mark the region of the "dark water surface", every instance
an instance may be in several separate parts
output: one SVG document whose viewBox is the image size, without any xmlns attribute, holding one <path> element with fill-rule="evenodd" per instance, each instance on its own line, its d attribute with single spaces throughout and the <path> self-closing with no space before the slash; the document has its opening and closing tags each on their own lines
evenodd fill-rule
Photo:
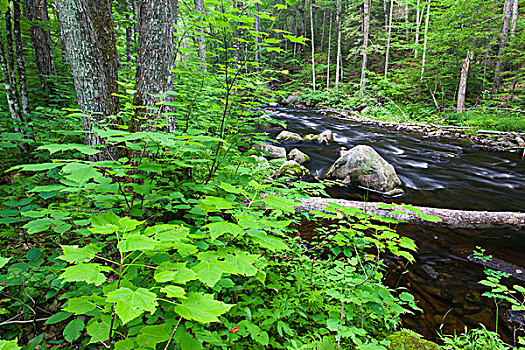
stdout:
<svg viewBox="0 0 525 350">
<path fill-rule="evenodd" d="M 304 135 L 308 133 L 316 134 L 331 129 L 336 143 L 330 146 L 311 143 L 283 143 L 288 151 L 296 147 L 310 156 L 311 161 L 306 165 L 314 175 L 321 175 L 338 158 L 340 147 L 350 148 L 360 144 L 372 146 L 378 153 L 394 166 L 403 183 L 405 195 L 392 201 L 424 206 L 458 209 L 500 211 L 525 211 L 525 160 L 518 154 L 485 151 L 469 147 L 462 147 L 443 140 L 425 138 L 414 134 L 404 133 L 327 117 L 312 111 L 289 108 L 278 108 L 267 112 L 275 118 L 286 122 L 288 130 Z M 404 318 L 404 324 L 435 340 L 437 331 L 443 323 L 443 331 L 448 334 L 463 330 L 464 326 L 477 327 L 481 322 L 493 331 L 496 317 L 493 301 L 480 295 L 486 290 L 477 282 L 484 278 L 482 267 L 465 259 L 478 245 L 495 257 L 520 266 L 525 266 L 525 232 L 501 230 L 453 230 L 408 225 L 400 227 L 399 231 L 415 240 L 419 248 L 415 264 L 406 266 L 403 262 L 393 260 L 387 276 L 389 285 L 407 287 L 415 295 L 425 313 Z M 504 319 L 505 305 L 500 310 L 500 330 L 506 340 L 512 342 L 514 325 Z M 345 188 L 330 191 L 333 197 L 355 199 L 360 196 L 354 190 Z M 510 284 L 525 283 L 511 279 Z M 374 200 L 385 200 L 377 196 Z"/>
</svg>

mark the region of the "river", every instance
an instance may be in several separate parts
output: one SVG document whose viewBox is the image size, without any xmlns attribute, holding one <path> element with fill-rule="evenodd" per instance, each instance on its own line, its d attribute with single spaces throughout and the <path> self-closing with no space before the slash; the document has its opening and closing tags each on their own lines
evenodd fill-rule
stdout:
<svg viewBox="0 0 525 350">
<path fill-rule="evenodd" d="M 287 130 L 301 134 L 317 134 L 329 129 L 333 132 L 335 144 L 324 145 L 308 142 L 280 144 L 289 151 L 296 147 L 311 157 L 311 161 L 305 165 L 315 175 L 322 175 L 338 157 L 341 147 L 350 148 L 362 144 L 371 146 L 384 158 L 394 166 L 402 182 L 405 193 L 402 197 L 387 199 L 372 194 L 370 200 L 402 202 L 407 204 L 454 209 L 501 211 L 525 211 L 525 160 L 518 154 L 488 151 L 457 145 L 448 140 L 427 138 L 415 134 L 405 133 L 324 116 L 314 111 L 291 108 L 277 108 L 266 111 L 273 117 L 286 123 Z M 525 231 L 481 230 L 452 230 L 418 226 L 403 225 L 399 227 L 400 233 L 409 236 L 415 240 L 419 248 L 415 264 L 406 264 L 393 258 L 387 276 L 387 283 L 393 287 L 407 287 L 416 297 L 425 312 L 403 318 L 403 324 L 434 340 L 440 327 L 445 334 L 463 331 L 464 327 L 477 327 L 481 322 L 493 331 L 496 317 L 494 303 L 481 295 L 486 289 L 477 282 L 484 278 L 483 267 L 466 260 L 477 245 L 484 248 L 488 254 L 519 266 L 525 266 Z M 348 187 L 330 189 L 329 193 L 333 197 L 355 200 L 364 196 L 364 192 Z M 500 312 L 500 332 L 506 341 L 512 342 L 514 337 L 514 325 L 506 320 L 504 308 Z M 275 137 L 279 131 L 274 130 L 269 137 Z M 515 284 L 522 281 L 509 280 Z"/>
</svg>

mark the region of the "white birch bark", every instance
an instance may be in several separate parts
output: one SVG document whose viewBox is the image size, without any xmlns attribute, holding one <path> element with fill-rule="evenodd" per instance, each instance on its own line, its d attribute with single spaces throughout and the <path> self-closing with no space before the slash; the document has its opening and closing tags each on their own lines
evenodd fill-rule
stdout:
<svg viewBox="0 0 525 350">
<path fill-rule="evenodd" d="M 367 63 L 368 49 L 369 33 L 370 11 L 369 4 L 368 0 L 364 0 L 364 10 L 363 33 L 363 38 L 362 57 L 363 55 L 360 83 L 360 94 L 364 96 L 364 92 L 366 85 L 366 71 Z"/>
<path fill-rule="evenodd" d="M 388 77 L 389 59 L 389 58 L 391 42 L 392 22 L 393 12 L 394 2 L 395 1 L 391 0 L 390 5 L 389 18 L 388 23 L 387 42 L 386 51 L 385 64 L 384 75 L 385 81 Z"/>
<path fill-rule="evenodd" d="M 506 0 L 505 3 L 503 13 L 503 21 L 501 34 L 499 46 L 498 54 L 496 58 L 496 63 L 494 79 L 492 90 L 492 94 L 494 95 L 499 93 L 499 89 L 502 79 L 501 73 L 502 71 L 502 65 L 503 57 L 505 53 L 505 48 L 507 43 L 507 39 L 509 32 L 509 28 L 514 0 Z"/>
<path fill-rule="evenodd" d="M 311 61 L 312 67 L 312 87 L 315 92 L 316 89 L 316 80 L 315 59 L 315 41 L 314 28 L 313 7 L 313 1 L 315 0 L 310 0 L 310 14 L 311 36 L 311 57 L 312 63 Z"/>
<path fill-rule="evenodd" d="M 340 78 L 340 68 L 341 46 L 341 29 L 342 13 L 341 15 L 342 7 L 342 3 L 341 5 L 342 0 L 338 0 L 337 7 L 337 33 L 338 37 L 337 42 L 337 50 L 336 65 L 336 69 L 335 88 L 338 89 L 339 82 Z"/>
<path fill-rule="evenodd" d="M 420 29 L 423 13 L 421 13 L 420 7 L 421 5 L 420 0 L 417 0 L 416 5 L 416 29 L 414 43 L 414 58 L 417 58 L 418 54 L 418 47 L 419 43 Z"/>
<path fill-rule="evenodd" d="M 425 23 L 424 40 L 422 57 L 421 70 L 421 75 L 420 80 L 422 80 L 424 75 L 425 70 L 426 58 L 427 48 L 428 34 L 428 30 L 430 15 L 430 5 L 431 7 L 430 1 L 427 6 L 427 10 Z"/>
<path fill-rule="evenodd" d="M 517 21 L 519 13 L 519 5 L 518 7 L 519 0 L 514 0 L 512 10 L 512 18 L 511 22 L 510 33 L 511 37 L 514 37 L 515 35 L 516 30 L 517 26 Z"/>
<path fill-rule="evenodd" d="M 329 27 L 328 43 L 327 64 L 327 70 L 326 85 L 326 89 L 329 90 L 330 86 L 330 73 L 331 53 L 332 32 L 332 26 L 333 12 L 331 11 L 330 10 Z"/>
<path fill-rule="evenodd" d="M 468 50 L 466 57 L 463 61 L 462 66 L 461 76 L 458 90 L 457 105 L 457 112 L 462 112 L 465 108 L 465 99 L 466 91 L 468 76 L 470 61 L 472 57 L 472 51 Z"/>
</svg>

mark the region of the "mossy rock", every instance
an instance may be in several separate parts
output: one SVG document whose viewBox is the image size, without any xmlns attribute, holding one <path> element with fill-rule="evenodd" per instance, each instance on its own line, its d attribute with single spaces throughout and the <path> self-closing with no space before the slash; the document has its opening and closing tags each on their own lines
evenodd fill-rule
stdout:
<svg viewBox="0 0 525 350">
<path fill-rule="evenodd" d="M 423 339 L 421 335 L 417 333 L 407 329 L 403 329 L 388 336 L 387 339 L 391 342 L 389 350 L 439 350 L 439 346 L 433 342 Z"/>
</svg>

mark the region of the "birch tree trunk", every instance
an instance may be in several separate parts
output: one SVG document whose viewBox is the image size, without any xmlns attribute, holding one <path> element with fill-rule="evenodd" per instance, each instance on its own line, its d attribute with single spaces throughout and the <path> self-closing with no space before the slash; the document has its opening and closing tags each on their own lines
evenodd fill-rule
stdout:
<svg viewBox="0 0 525 350">
<path fill-rule="evenodd" d="M 389 19 L 388 23 L 387 42 L 386 50 L 385 65 L 384 75 L 385 81 L 388 77 L 389 59 L 391 41 L 392 23 L 393 12 L 394 2 L 395 1 L 391 0 L 390 4 Z"/>
<path fill-rule="evenodd" d="M 518 7 L 519 0 L 515 0 L 513 1 L 512 14 L 512 18 L 511 22 L 510 33 L 511 37 L 514 37 L 515 35 L 516 30 L 517 26 L 517 21 L 519 13 L 519 5 Z"/>
<path fill-rule="evenodd" d="M 198 53 L 200 58 L 204 65 L 206 61 L 206 44 L 204 34 L 204 28 L 203 26 L 199 26 L 199 31 L 197 34 L 198 47 L 199 47 Z M 195 7 L 195 11 L 201 15 L 204 15 L 204 7 L 203 0 L 194 0 Z M 206 67 L 203 65 L 203 69 L 206 70 Z"/>
<path fill-rule="evenodd" d="M 24 52 L 22 42 L 21 30 L 20 21 L 21 17 L 20 4 L 20 0 L 13 0 L 13 27 L 14 39 L 16 54 L 16 59 L 18 74 L 18 82 L 20 87 L 21 101 L 22 112 L 24 115 L 24 119 L 28 118 L 30 113 L 29 106 L 29 99 L 27 87 L 27 81 L 24 57 Z"/>
<path fill-rule="evenodd" d="M 133 35 L 133 29 L 134 25 L 130 14 L 130 11 L 132 11 L 132 4 L 129 0 L 125 0 L 125 12 L 126 26 L 125 30 L 126 46 L 126 61 L 129 63 L 133 62 L 132 61 L 132 56 L 134 44 Z"/>
<path fill-rule="evenodd" d="M 420 0 L 417 0 L 416 5 L 416 29 L 414 43 L 414 58 L 418 58 L 418 47 L 419 43 L 420 29 L 423 13 L 421 13 L 420 7 L 421 5 Z"/>
<path fill-rule="evenodd" d="M 312 87 L 313 91 L 316 91 L 316 80 L 315 59 L 315 41 L 314 28 L 313 7 L 313 1 L 315 0 L 310 0 L 310 15 L 311 37 L 311 45 L 312 75 Z"/>
<path fill-rule="evenodd" d="M 298 6 L 297 4 L 293 6 L 295 10 L 294 13 L 294 36 L 298 37 Z M 297 44 L 298 43 L 294 42 L 293 47 L 293 56 L 294 60 L 296 58 L 297 50 Z"/>
<path fill-rule="evenodd" d="M 2 76 L 6 93 L 6 97 L 15 132 L 25 136 L 26 132 L 24 129 L 24 122 L 20 110 L 19 100 L 16 97 L 16 92 L 12 89 L 16 87 L 11 84 L 11 75 L 8 66 L 8 61 L 4 47 L 4 43 L 0 35 L 0 69 L 2 73 Z M 31 148 L 27 142 L 19 142 L 19 148 L 22 156 L 26 158 L 30 155 Z"/>
<path fill-rule="evenodd" d="M 498 94 L 502 78 L 501 74 L 502 70 L 502 63 L 503 57 L 505 53 L 505 49 L 509 32 L 509 28 L 513 6 L 514 0 L 506 0 L 503 11 L 503 22 L 500 40 L 498 54 L 496 58 L 496 63 L 494 79 L 492 90 L 492 95 Z"/>
<path fill-rule="evenodd" d="M 119 112 L 119 98 L 113 95 L 118 92 L 117 80 L 118 66 L 119 65 L 113 23 L 112 4 L 110 0 L 54 0 L 61 20 L 62 33 L 66 46 L 75 88 L 80 109 L 88 115 L 82 118 L 86 145 L 100 145 L 104 143 L 101 138 L 93 133 L 93 126 L 105 120 L 106 116 L 115 115 Z M 90 159 L 95 160 L 104 159 L 99 155 Z"/>
<path fill-rule="evenodd" d="M 421 75 L 420 80 L 422 80 L 424 75 L 425 70 L 426 58 L 427 47 L 428 35 L 428 31 L 430 15 L 430 5 L 431 7 L 430 1 L 427 6 L 427 10 L 425 23 L 424 40 L 422 57 L 421 70 Z"/>
<path fill-rule="evenodd" d="M 342 6 L 342 0 L 338 0 L 337 3 L 337 15 L 336 19 L 337 25 L 337 48 L 336 67 L 335 88 L 338 89 L 339 82 L 340 78 L 340 68 L 341 46 L 341 36 Z"/>
<path fill-rule="evenodd" d="M 35 56 L 35 62 L 37 67 L 42 90 L 49 92 L 53 91 L 54 87 L 52 80 L 49 76 L 56 75 L 56 69 L 54 59 L 52 43 L 50 31 L 45 29 L 40 23 L 48 24 L 49 20 L 47 4 L 47 0 L 27 0 L 26 3 L 28 11 L 27 16 L 28 19 L 31 23 L 30 34 Z"/>
<path fill-rule="evenodd" d="M 260 64 L 260 60 L 259 45 L 261 41 L 261 39 L 259 35 L 260 27 L 260 19 L 258 14 L 259 10 L 259 3 L 255 2 L 254 6 L 255 18 L 255 25 L 254 23 L 255 29 L 255 40 L 256 44 L 255 53 L 255 61 Z M 259 70 L 259 67 L 257 67 L 257 70 Z"/>
<path fill-rule="evenodd" d="M 324 9 L 323 12 L 322 29 L 321 39 L 320 46 L 320 50 L 322 53 L 324 46 L 325 33 L 326 15 L 326 9 Z"/>
<path fill-rule="evenodd" d="M 8 7 L 5 16 L 6 32 L 7 54 L 7 59 L 8 69 L 11 87 L 13 88 L 13 96 L 16 106 L 20 107 L 20 96 L 18 90 L 17 77 L 16 79 L 15 60 L 14 49 L 13 32 L 12 21 L 11 16 L 12 16 L 10 7 Z"/>
<path fill-rule="evenodd" d="M 333 13 L 334 12 L 330 11 L 329 25 L 328 42 L 327 63 L 327 72 L 326 85 L 326 89 L 329 90 L 330 86 L 330 73 L 331 53 L 332 32 L 332 27 Z"/>
<path fill-rule="evenodd" d="M 363 55 L 360 83 L 360 93 L 363 97 L 366 84 L 366 73 L 367 61 L 368 51 L 369 31 L 370 15 L 369 0 L 364 0 L 364 9 L 363 32 L 363 38 L 362 57 Z"/>
<path fill-rule="evenodd" d="M 165 104 L 156 109 L 156 103 L 163 101 L 170 102 L 170 97 L 165 95 L 172 89 L 173 83 L 172 71 L 174 63 L 174 56 L 173 27 L 174 15 L 171 0 L 143 0 L 140 5 L 139 14 L 139 27 L 138 50 L 136 81 L 134 101 L 135 105 L 144 107 L 137 110 L 137 114 L 141 120 L 145 120 L 148 125 L 143 125 L 138 129 L 145 129 L 154 130 L 157 126 L 162 113 L 171 111 L 173 107 Z M 168 130 L 172 131 L 175 126 L 172 120 L 168 119 Z M 156 95 L 166 96 L 166 98 L 158 97 Z"/>
<path fill-rule="evenodd" d="M 457 107 L 457 112 L 462 112 L 465 108 L 465 99 L 467 83 L 469 69 L 470 61 L 472 57 L 472 51 L 468 50 L 467 55 L 463 62 L 462 67 L 460 82 L 458 90 Z"/>
<path fill-rule="evenodd" d="M 408 44 L 410 39 L 409 20 L 409 7 L 408 0 L 405 0 L 405 14 L 406 40 L 408 46 Z"/>
</svg>

